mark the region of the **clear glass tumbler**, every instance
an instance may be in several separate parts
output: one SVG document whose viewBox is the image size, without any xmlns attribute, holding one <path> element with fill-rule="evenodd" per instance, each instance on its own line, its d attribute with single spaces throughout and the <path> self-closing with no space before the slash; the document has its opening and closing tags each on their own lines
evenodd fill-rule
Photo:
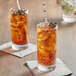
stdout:
<svg viewBox="0 0 76 76">
<path fill-rule="evenodd" d="M 29 11 L 21 9 L 22 10 L 20 10 L 12 8 L 10 11 L 11 27 L 11 31 L 12 41 L 12 48 L 15 50 L 21 50 L 25 48 L 26 46 L 27 48 L 28 40 L 28 33 L 27 20 L 27 12 Z"/>
<path fill-rule="evenodd" d="M 51 71 L 55 69 L 56 59 L 56 32 L 57 26 L 53 28 L 52 29 L 49 25 L 50 23 L 49 22 L 45 23 L 47 22 L 43 22 L 37 25 L 37 55 L 38 65 L 38 69 L 44 71 Z"/>
</svg>

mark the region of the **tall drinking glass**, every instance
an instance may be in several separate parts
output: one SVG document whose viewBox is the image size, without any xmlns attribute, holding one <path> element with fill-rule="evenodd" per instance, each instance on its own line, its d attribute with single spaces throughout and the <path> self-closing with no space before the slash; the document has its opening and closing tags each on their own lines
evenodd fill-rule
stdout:
<svg viewBox="0 0 76 76">
<path fill-rule="evenodd" d="M 10 13 L 11 25 L 11 29 L 12 43 L 12 48 L 15 50 L 21 50 L 25 48 L 26 46 L 27 48 L 28 40 L 28 35 L 27 22 L 27 10 L 20 9 L 22 10 L 15 9 L 11 9 Z"/>
<path fill-rule="evenodd" d="M 37 55 L 38 65 L 38 69 L 42 70 L 43 71 L 51 71 L 55 69 L 56 57 L 56 32 L 57 26 L 55 27 L 50 27 L 50 23 L 48 22 L 43 22 L 37 25 Z"/>
</svg>

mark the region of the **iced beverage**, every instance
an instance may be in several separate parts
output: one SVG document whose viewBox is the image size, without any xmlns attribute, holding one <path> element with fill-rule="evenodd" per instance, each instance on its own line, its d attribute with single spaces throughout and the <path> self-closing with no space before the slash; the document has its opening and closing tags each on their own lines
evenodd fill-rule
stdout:
<svg viewBox="0 0 76 76">
<path fill-rule="evenodd" d="M 28 43 L 28 35 L 27 22 L 27 12 L 26 14 L 27 10 L 24 10 L 20 9 L 22 10 L 15 9 L 11 9 L 11 14 L 10 12 L 11 18 L 11 29 L 12 43 L 12 48 L 16 50 L 20 50 L 26 47 Z"/>
<path fill-rule="evenodd" d="M 56 25 L 58 24 L 54 24 L 47 22 L 48 23 L 43 22 L 37 25 L 37 53 L 38 65 L 38 69 L 42 70 L 43 71 L 50 71 L 50 70 L 55 68 L 56 58 L 56 32 L 57 26 Z"/>
</svg>

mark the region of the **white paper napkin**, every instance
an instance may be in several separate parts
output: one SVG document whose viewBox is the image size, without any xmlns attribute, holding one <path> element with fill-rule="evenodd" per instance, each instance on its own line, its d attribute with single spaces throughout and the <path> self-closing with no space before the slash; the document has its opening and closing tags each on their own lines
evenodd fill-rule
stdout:
<svg viewBox="0 0 76 76">
<path fill-rule="evenodd" d="M 50 72 L 43 72 L 37 69 L 37 61 L 26 61 L 25 65 L 27 66 L 27 67 L 31 72 L 34 76 L 71 76 L 72 75 L 72 71 L 70 71 L 62 61 L 58 58 L 56 60 L 56 69 L 54 71 Z"/>
<path fill-rule="evenodd" d="M 28 48 L 24 49 L 26 50 L 16 51 L 11 48 L 12 42 L 7 42 L 9 43 L 6 43 L 0 46 L 0 50 L 7 53 L 20 57 L 23 57 L 36 51 L 37 51 L 37 45 L 36 45 L 29 43 L 28 44 Z"/>
</svg>

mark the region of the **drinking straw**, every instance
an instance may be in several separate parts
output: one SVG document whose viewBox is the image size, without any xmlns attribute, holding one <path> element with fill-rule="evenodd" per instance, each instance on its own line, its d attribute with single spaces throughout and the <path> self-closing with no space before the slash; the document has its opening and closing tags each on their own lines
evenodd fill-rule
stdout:
<svg viewBox="0 0 76 76">
<path fill-rule="evenodd" d="M 43 6 L 44 10 L 44 14 L 45 22 L 47 22 L 47 16 L 46 5 L 44 1 Z"/>
<path fill-rule="evenodd" d="M 20 11 L 20 9 L 19 0 L 17 0 L 17 6 Z"/>
</svg>

